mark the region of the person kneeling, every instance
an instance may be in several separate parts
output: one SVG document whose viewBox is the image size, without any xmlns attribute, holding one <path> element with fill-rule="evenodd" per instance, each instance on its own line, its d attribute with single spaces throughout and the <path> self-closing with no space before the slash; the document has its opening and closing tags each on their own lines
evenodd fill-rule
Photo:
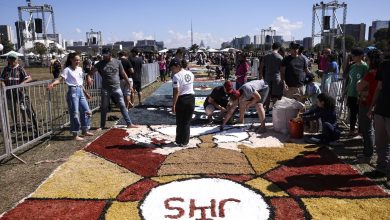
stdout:
<svg viewBox="0 0 390 220">
<path fill-rule="evenodd" d="M 314 120 L 321 119 L 322 125 L 322 133 L 305 139 L 308 143 L 315 143 L 328 144 L 332 142 L 337 141 L 340 137 L 340 132 L 337 125 L 337 118 L 335 108 L 335 99 L 332 97 L 324 93 L 322 93 L 317 96 L 317 102 L 316 107 L 306 112 L 302 113 L 303 121 L 310 121 Z"/>
</svg>

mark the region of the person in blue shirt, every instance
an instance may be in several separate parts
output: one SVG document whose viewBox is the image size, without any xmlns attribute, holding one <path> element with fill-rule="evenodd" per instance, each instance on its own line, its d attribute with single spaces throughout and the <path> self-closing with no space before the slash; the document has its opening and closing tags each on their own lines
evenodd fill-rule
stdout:
<svg viewBox="0 0 390 220">
<path fill-rule="evenodd" d="M 314 108 L 302 113 L 302 117 L 304 121 L 310 121 L 320 119 L 322 123 L 322 133 L 311 137 L 306 139 L 307 142 L 312 143 L 328 144 L 337 140 L 340 138 L 340 132 L 337 125 L 337 118 L 335 109 L 335 99 L 332 97 L 324 93 L 322 93 L 317 96 L 317 106 Z"/>
</svg>

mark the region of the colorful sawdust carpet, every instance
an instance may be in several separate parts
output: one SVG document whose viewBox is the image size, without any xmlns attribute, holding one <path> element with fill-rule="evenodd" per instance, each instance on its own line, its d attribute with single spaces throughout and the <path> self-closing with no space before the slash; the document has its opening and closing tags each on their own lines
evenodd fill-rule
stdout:
<svg viewBox="0 0 390 220">
<path fill-rule="evenodd" d="M 229 128 L 222 133 L 214 126 L 192 127 L 190 144 L 186 147 L 176 147 L 171 144 L 174 139 L 174 126 L 143 126 L 138 129 L 129 130 L 117 128 L 107 132 L 82 150 L 77 152 L 55 171 L 37 190 L 11 210 L 4 214 L 0 219 L 143 219 L 150 220 L 173 219 L 306 219 L 390 219 L 390 195 L 380 187 L 337 158 L 329 149 L 301 144 L 281 143 L 285 140 L 255 134 L 251 130 L 252 125 L 242 125 Z"/>
</svg>

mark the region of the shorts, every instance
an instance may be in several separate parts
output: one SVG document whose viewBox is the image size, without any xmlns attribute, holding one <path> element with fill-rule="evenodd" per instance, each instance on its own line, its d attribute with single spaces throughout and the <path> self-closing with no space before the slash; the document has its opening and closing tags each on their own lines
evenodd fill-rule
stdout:
<svg viewBox="0 0 390 220">
<path fill-rule="evenodd" d="M 133 81 L 133 87 L 137 92 L 141 92 L 142 91 L 141 82 L 142 81 Z"/>
<path fill-rule="evenodd" d="M 260 93 L 261 98 L 259 103 L 264 104 L 268 98 L 270 89 L 268 86 L 267 88 L 265 88 L 261 90 L 258 91 L 259 95 Z"/>
<path fill-rule="evenodd" d="M 129 86 L 123 78 L 120 82 L 120 87 L 122 91 L 124 97 L 125 96 L 130 96 L 131 94 L 132 86 L 133 88 L 133 83 L 132 79 L 129 79 L 130 83 L 130 89 Z"/>
</svg>

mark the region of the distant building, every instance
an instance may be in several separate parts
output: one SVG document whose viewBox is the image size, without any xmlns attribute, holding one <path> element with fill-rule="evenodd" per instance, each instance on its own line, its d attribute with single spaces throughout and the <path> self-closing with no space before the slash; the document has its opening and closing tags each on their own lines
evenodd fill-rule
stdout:
<svg viewBox="0 0 390 220">
<path fill-rule="evenodd" d="M 303 40 L 295 40 L 295 43 L 300 45 L 303 46 Z"/>
<path fill-rule="evenodd" d="M 224 42 L 221 44 L 221 48 L 228 48 L 232 47 L 232 46 L 231 42 L 227 41 L 229 42 Z"/>
<path fill-rule="evenodd" d="M 164 46 L 164 42 L 162 41 L 158 42 L 155 40 L 138 40 L 136 44 L 136 48 L 141 50 L 142 51 L 157 51 L 162 50 Z"/>
<path fill-rule="evenodd" d="M 283 37 L 278 35 L 275 35 L 273 38 L 274 42 L 282 43 L 283 41 Z"/>
<path fill-rule="evenodd" d="M 54 41 L 60 44 L 62 43 L 62 35 L 60 34 L 47 34 L 47 39 Z"/>
<path fill-rule="evenodd" d="M 246 45 L 250 45 L 251 43 L 251 39 L 247 34 L 246 36 L 239 38 L 234 38 L 231 44 L 232 44 L 232 48 L 233 46 L 234 48 L 242 50 Z"/>
<path fill-rule="evenodd" d="M 84 46 L 84 45 L 83 41 L 74 41 L 73 44 L 73 46 L 77 47 L 78 46 Z"/>
<path fill-rule="evenodd" d="M 357 41 L 364 41 L 365 39 L 366 28 L 366 24 L 362 23 L 360 24 L 351 24 L 341 25 L 342 30 L 346 33 L 345 34 L 350 36 L 354 38 L 356 42 Z"/>
<path fill-rule="evenodd" d="M 372 22 L 372 26 L 370 26 L 370 30 L 371 30 L 369 33 L 369 40 L 374 40 L 374 36 L 377 31 L 381 29 L 388 28 L 389 28 L 389 25 L 390 21 L 383 21 L 377 20 Z"/>
<path fill-rule="evenodd" d="M 303 39 L 303 45 L 306 50 L 311 50 L 313 47 L 312 37 L 307 37 Z"/>
<path fill-rule="evenodd" d="M 202 39 L 199 46 L 201 48 L 205 48 L 205 45 Z"/>
<path fill-rule="evenodd" d="M 158 41 L 160 42 L 156 42 L 157 50 L 159 51 L 164 49 L 164 42 L 162 41 Z"/>
<path fill-rule="evenodd" d="M 118 41 L 120 42 L 115 42 L 114 45 L 122 45 L 123 50 L 127 50 L 129 51 L 134 48 L 135 44 L 134 41 Z"/>
<path fill-rule="evenodd" d="M 11 26 L 7 25 L 0 25 L 0 36 L 1 34 L 3 38 L 4 37 L 7 40 L 11 42 L 13 41 L 12 29 Z"/>
</svg>

